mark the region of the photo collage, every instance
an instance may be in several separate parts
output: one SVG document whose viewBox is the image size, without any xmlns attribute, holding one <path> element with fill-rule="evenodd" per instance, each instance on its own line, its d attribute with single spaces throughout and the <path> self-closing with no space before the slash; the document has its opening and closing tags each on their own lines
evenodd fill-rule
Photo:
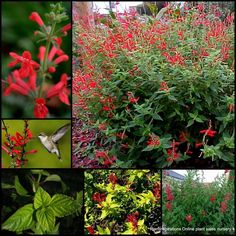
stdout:
<svg viewBox="0 0 236 236">
<path fill-rule="evenodd" d="M 1 184 L 1 234 L 6 235 L 22 234 L 27 235 L 214 235 L 235 235 L 235 83 L 234 46 L 235 38 L 234 1 L 190 1 L 180 2 L 172 1 L 130 2 L 93 1 L 1 1 L 1 10 Z"/>
</svg>

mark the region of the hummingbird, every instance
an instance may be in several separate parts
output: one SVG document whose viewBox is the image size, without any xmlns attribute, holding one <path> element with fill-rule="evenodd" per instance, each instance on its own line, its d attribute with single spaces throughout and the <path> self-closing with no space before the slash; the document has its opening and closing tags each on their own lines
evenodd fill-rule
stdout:
<svg viewBox="0 0 236 236">
<path fill-rule="evenodd" d="M 70 123 L 69 123 L 65 125 L 56 130 L 53 134 L 49 135 L 47 135 L 44 133 L 40 133 L 38 136 L 38 137 L 43 145 L 47 150 L 49 153 L 53 153 L 56 154 L 59 160 L 62 160 L 61 157 L 60 151 L 58 145 L 58 141 L 64 136 L 68 129 L 70 125 Z"/>
</svg>

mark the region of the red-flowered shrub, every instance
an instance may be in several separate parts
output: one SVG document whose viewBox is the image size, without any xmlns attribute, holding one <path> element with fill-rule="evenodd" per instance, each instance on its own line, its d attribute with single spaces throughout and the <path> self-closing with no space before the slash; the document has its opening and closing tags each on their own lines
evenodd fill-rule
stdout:
<svg viewBox="0 0 236 236">
<path fill-rule="evenodd" d="M 201 170 L 187 170 L 187 175 L 183 181 L 173 180 L 167 170 L 163 174 L 163 194 L 162 199 L 163 213 L 162 218 L 165 231 L 170 234 L 178 234 L 180 235 L 196 233 L 198 231 L 200 235 L 217 234 L 225 234 L 229 235 L 234 234 L 234 222 L 235 218 L 234 211 L 235 206 L 234 201 L 235 196 L 234 181 L 234 172 L 232 169 L 229 173 L 225 172 L 222 176 L 218 177 L 211 183 L 206 184 L 202 182 Z M 204 170 L 210 172 L 212 170 Z"/>
<path fill-rule="evenodd" d="M 75 32 L 76 58 L 80 64 L 74 67 L 73 95 L 73 117 L 83 121 L 84 130 L 94 129 L 96 135 L 90 139 L 90 145 L 85 144 L 85 151 L 81 158 L 95 160 L 97 151 L 106 152 L 107 157 L 114 157 L 108 166 L 119 167 L 153 166 L 160 167 L 180 165 L 181 160 L 193 166 L 203 164 L 210 166 L 234 166 L 234 157 L 233 153 L 234 143 L 234 53 L 234 14 L 229 15 L 223 20 L 219 17 L 219 13 L 204 11 L 204 3 L 202 8 L 185 8 L 183 13 L 179 14 L 169 9 L 160 20 L 150 17 L 142 18 L 134 13 L 116 13 L 106 20 L 98 20 L 98 24 L 94 27 L 89 27 L 81 21 L 76 22 L 74 28 Z M 96 165 L 106 167 L 103 160 L 99 160 Z M 84 143 L 82 141 L 74 144 L 78 148 Z M 86 163 L 81 160 L 81 166 L 86 168 Z"/>
</svg>

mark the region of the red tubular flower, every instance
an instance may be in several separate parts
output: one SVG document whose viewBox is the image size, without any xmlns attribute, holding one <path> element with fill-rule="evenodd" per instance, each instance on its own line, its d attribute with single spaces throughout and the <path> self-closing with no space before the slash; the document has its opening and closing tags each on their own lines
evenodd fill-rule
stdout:
<svg viewBox="0 0 236 236">
<path fill-rule="evenodd" d="M 41 18 L 37 12 L 32 12 L 30 16 L 29 15 L 29 19 L 36 22 L 39 26 L 43 26 L 44 24 L 43 20 Z"/>
<path fill-rule="evenodd" d="M 206 136 L 213 137 L 215 136 L 217 132 L 210 129 L 206 130 L 202 130 L 201 129 L 200 134 L 206 134 Z"/>
<path fill-rule="evenodd" d="M 227 210 L 227 202 L 222 202 L 220 203 L 221 205 L 220 211 L 223 213 Z"/>
<path fill-rule="evenodd" d="M 34 116 L 37 118 L 46 118 L 46 117 L 48 113 L 48 108 L 46 107 L 46 103 L 44 99 L 42 98 L 36 98 L 35 101 L 36 105 L 35 103 L 34 112 Z"/>
<path fill-rule="evenodd" d="M 227 192 L 225 196 L 224 201 L 227 202 L 230 200 L 231 194 L 230 192 Z"/>
<path fill-rule="evenodd" d="M 127 219 L 127 221 L 132 223 L 134 229 L 137 229 L 138 225 L 138 214 L 136 213 L 132 213 L 128 215 L 126 221 Z"/>
<path fill-rule="evenodd" d="M 216 194 L 214 194 L 210 197 L 210 201 L 213 202 L 216 200 Z"/>
<path fill-rule="evenodd" d="M 197 143 L 195 143 L 195 148 L 201 148 L 199 147 L 203 146 L 203 143 L 201 142 Z"/>
<path fill-rule="evenodd" d="M 95 192 L 92 197 L 93 201 L 98 202 L 98 203 L 101 202 L 105 201 L 106 197 L 106 194 L 105 193 L 101 194 L 97 192 Z"/>
<path fill-rule="evenodd" d="M 166 187 L 167 200 L 169 201 L 173 201 L 174 199 L 174 197 L 172 193 L 171 188 L 168 184 Z"/>
<path fill-rule="evenodd" d="M 21 78 L 18 70 L 16 70 L 12 72 L 13 77 L 12 77 L 9 75 L 7 79 L 9 85 L 4 92 L 4 95 L 7 96 L 12 92 L 20 93 L 21 94 L 25 96 L 28 95 L 31 90 L 35 90 L 36 88 L 36 79 L 34 78 L 29 79 L 29 80 L 30 81 L 26 82 Z M 14 82 L 13 83 L 13 78 L 16 81 Z"/>
<path fill-rule="evenodd" d="M 44 56 L 46 51 L 46 47 L 44 46 L 40 46 L 39 48 L 39 52 L 37 56 L 41 62 L 44 60 Z"/>
<path fill-rule="evenodd" d="M 114 185 L 117 183 L 118 179 L 118 177 L 113 173 L 111 173 L 108 178 L 110 183 L 112 183 Z"/>
<path fill-rule="evenodd" d="M 156 200 L 160 199 L 161 195 L 160 194 L 160 186 L 157 182 L 154 186 L 153 191 L 153 195 L 155 196 Z"/>
<path fill-rule="evenodd" d="M 95 235 L 95 231 L 93 227 L 91 226 L 86 227 L 87 231 L 88 229 L 89 234 L 94 235 Z"/>
<path fill-rule="evenodd" d="M 160 146 L 161 142 L 160 144 L 160 140 L 159 136 L 151 135 L 152 134 L 149 135 L 150 137 L 147 143 L 148 146 Z"/>
<path fill-rule="evenodd" d="M 169 212 L 170 211 L 172 210 L 172 206 L 171 202 L 167 202 L 165 205 Z"/>
<path fill-rule="evenodd" d="M 67 30 L 68 32 L 71 28 L 71 24 L 70 23 L 68 24 L 63 27 L 62 26 L 61 32 L 65 34 L 63 35 L 67 35 Z"/>
<path fill-rule="evenodd" d="M 103 109 L 102 110 L 106 111 L 110 111 L 110 107 L 106 106 L 105 106 L 101 108 Z"/>
<path fill-rule="evenodd" d="M 19 73 L 21 78 L 31 77 L 36 78 L 36 74 L 35 70 L 39 68 L 39 64 L 36 62 L 32 60 L 31 53 L 28 51 L 24 51 L 21 57 L 20 55 L 19 55 L 13 52 L 10 52 L 9 54 L 12 58 L 16 59 L 14 61 L 9 63 L 8 66 L 11 67 L 12 67 L 18 64 L 21 64 L 21 68 L 19 69 Z"/>
<path fill-rule="evenodd" d="M 136 98 L 132 97 L 128 99 L 130 100 L 129 101 L 132 103 L 137 103 L 137 102 L 139 99 L 139 97 Z"/>
<path fill-rule="evenodd" d="M 60 56 L 54 60 L 54 64 L 58 64 L 62 62 L 66 61 L 70 58 L 65 54 Z"/>
<path fill-rule="evenodd" d="M 192 216 L 190 214 L 185 217 L 186 221 L 191 222 L 192 220 Z"/>
<path fill-rule="evenodd" d="M 169 89 L 168 84 L 165 82 L 161 82 L 160 85 L 160 91 L 168 91 Z"/>
<path fill-rule="evenodd" d="M 48 70 L 49 73 L 54 73 L 56 70 L 56 68 L 54 67 L 49 67 Z"/>
<path fill-rule="evenodd" d="M 55 85 L 48 90 L 47 94 L 47 98 L 50 98 L 54 96 L 58 96 L 61 102 L 65 103 L 66 105 L 70 105 L 69 99 L 68 97 L 70 93 L 69 89 L 67 87 L 67 79 L 68 77 L 66 73 L 62 74 L 60 81 Z"/>
</svg>

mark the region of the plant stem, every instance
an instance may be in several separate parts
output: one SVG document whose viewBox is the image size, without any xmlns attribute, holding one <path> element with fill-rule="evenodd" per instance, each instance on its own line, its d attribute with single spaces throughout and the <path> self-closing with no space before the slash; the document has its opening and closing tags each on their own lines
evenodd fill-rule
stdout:
<svg viewBox="0 0 236 236">
<path fill-rule="evenodd" d="M 47 64 L 48 56 L 49 52 L 52 39 L 53 34 L 55 29 L 56 23 L 55 21 L 52 26 L 49 34 L 48 37 L 46 45 L 46 49 L 43 62 L 42 67 L 42 82 L 39 90 L 38 97 L 40 98 L 42 95 L 42 90 L 43 86 L 46 76 Z"/>
</svg>

